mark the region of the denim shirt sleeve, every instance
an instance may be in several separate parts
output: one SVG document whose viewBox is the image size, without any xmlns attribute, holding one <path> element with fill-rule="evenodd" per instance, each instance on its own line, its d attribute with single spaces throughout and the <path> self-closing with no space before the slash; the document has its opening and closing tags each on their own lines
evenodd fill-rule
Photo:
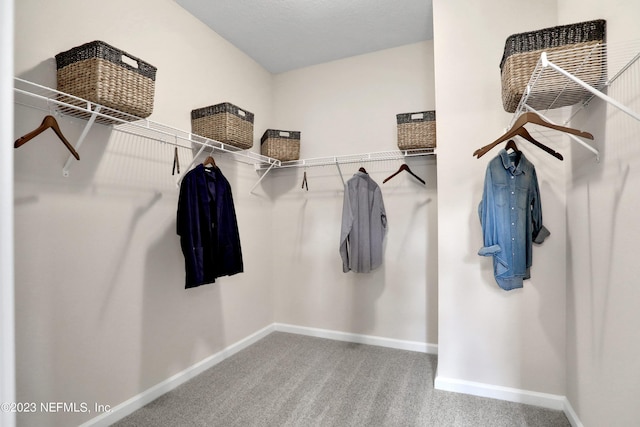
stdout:
<svg viewBox="0 0 640 427">
<path fill-rule="evenodd" d="M 534 243 L 541 244 L 550 234 L 549 230 L 543 225 L 541 200 L 540 193 L 535 169 L 531 170 L 534 178 L 532 182 L 533 189 L 532 190 L 533 195 L 532 200 L 532 222 L 533 226 L 532 235 L 532 239 Z"/>
<path fill-rule="evenodd" d="M 498 233 L 496 220 L 493 186 L 490 168 L 486 168 L 486 173 L 482 200 L 478 207 L 478 212 L 483 234 L 483 245 L 478 252 L 478 255 L 485 256 L 491 256 L 501 251 L 498 241 Z"/>
</svg>

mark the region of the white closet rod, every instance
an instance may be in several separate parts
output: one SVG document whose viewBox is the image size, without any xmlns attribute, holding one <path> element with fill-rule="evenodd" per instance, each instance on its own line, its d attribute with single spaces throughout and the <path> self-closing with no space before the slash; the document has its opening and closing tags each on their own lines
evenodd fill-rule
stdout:
<svg viewBox="0 0 640 427">
<path fill-rule="evenodd" d="M 340 165 L 378 161 L 403 159 L 407 157 L 429 156 L 437 154 L 434 148 L 428 149 L 399 150 L 375 152 L 349 155 L 333 156 L 303 159 L 283 162 L 279 165 L 271 165 L 262 176 L 261 180 L 274 166 L 279 169 L 284 168 L 290 168 L 328 166 L 336 166 L 343 186 L 345 182 Z M 256 165 L 256 169 L 261 170 L 267 167 L 263 165 Z"/>
<path fill-rule="evenodd" d="M 367 162 L 402 159 L 408 157 L 431 156 L 436 154 L 435 149 L 411 149 L 407 150 L 398 150 L 346 155 L 311 158 L 289 161 L 283 161 L 277 168 L 311 167 L 324 166 L 333 166 L 341 164 L 349 164 Z M 261 165 L 260 169 L 266 168 Z"/>
</svg>

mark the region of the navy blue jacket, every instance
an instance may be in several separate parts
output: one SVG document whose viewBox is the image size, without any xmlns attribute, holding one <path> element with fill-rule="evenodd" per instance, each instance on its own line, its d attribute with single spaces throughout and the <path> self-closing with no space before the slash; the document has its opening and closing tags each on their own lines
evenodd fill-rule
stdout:
<svg viewBox="0 0 640 427">
<path fill-rule="evenodd" d="M 185 259 L 185 268 L 186 276 L 185 289 L 215 282 L 215 278 L 243 272 L 243 263 L 237 221 L 230 184 L 217 166 L 210 169 L 200 164 L 186 174 L 181 182 L 177 214 L 177 233 L 180 237 L 181 246 Z"/>
</svg>

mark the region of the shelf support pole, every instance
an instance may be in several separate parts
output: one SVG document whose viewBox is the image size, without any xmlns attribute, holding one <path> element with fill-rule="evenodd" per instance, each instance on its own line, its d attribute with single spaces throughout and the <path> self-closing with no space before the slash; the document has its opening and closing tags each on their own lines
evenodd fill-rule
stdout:
<svg viewBox="0 0 640 427">
<path fill-rule="evenodd" d="M 74 148 L 78 151 L 85 139 L 97 116 L 100 111 L 101 107 L 97 106 L 93 112 L 90 118 L 86 124 Z M 70 155 L 69 156 L 63 167 L 63 177 L 69 177 L 69 170 L 73 157 L 74 156 Z"/>
<path fill-rule="evenodd" d="M 604 94 L 581 80 L 547 59 L 546 51 L 541 54 L 542 67 L 549 67 L 566 77 L 598 97 L 629 115 L 639 121 L 640 121 L 640 115 L 614 99 Z"/>
<path fill-rule="evenodd" d="M 272 169 L 275 165 L 275 163 L 271 163 L 268 169 L 262 174 L 258 180 L 253 186 L 250 191 L 250 195 L 251 193 L 252 195 L 254 190 L 259 184 Z"/>
<path fill-rule="evenodd" d="M 339 173 L 341 181 L 342 181 L 343 186 L 344 188 L 345 183 L 343 175 L 341 171 L 341 169 L 338 161 L 337 158 L 334 158 L 335 164 Z"/>
<path fill-rule="evenodd" d="M 186 169 L 184 169 L 185 174 L 189 171 L 191 170 L 192 166 L 193 166 L 200 155 L 204 150 L 207 146 L 206 144 L 202 144 L 201 147 L 197 153 L 192 159 L 192 160 L 189 164 Z M 180 185 L 182 180 L 184 176 L 184 175 L 180 176 L 176 182 L 177 187 L 180 188 Z"/>
</svg>

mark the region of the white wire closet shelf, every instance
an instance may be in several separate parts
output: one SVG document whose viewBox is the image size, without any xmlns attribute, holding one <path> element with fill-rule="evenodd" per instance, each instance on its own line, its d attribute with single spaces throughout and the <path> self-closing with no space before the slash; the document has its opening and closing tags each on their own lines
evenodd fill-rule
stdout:
<svg viewBox="0 0 640 427">
<path fill-rule="evenodd" d="M 431 156 L 436 154 L 435 148 L 427 148 L 423 149 L 413 149 L 384 151 L 367 153 L 344 155 L 320 157 L 281 162 L 277 167 L 282 168 L 310 167 L 329 166 L 339 164 L 349 164 L 365 162 L 369 162 L 401 159 L 409 157 Z M 263 164 L 260 168 L 266 168 Z"/>
<path fill-rule="evenodd" d="M 630 67 L 640 59 L 640 40 L 614 44 L 602 43 L 547 53 L 543 51 L 509 125 L 509 129 L 523 112 L 535 112 L 549 122 L 554 123 L 546 115 L 548 111 L 565 106 L 574 106 L 573 114 L 563 124 L 565 125 L 595 97 L 601 98 L 640 122 L 640 115 L 623 104 L 603 93 L 603 91 L 625 72 Z M 599 151 L 574 135 L 567 135 L 574 141 L 595 154 L 597 160 L 599 160 Z"/>
<path fill-rule="evenodd" d="M 368 162 L 403 159 L 409 157 L 436 156 L 435 148 L 425 148 L 423 149 L 413 149 L 386 151 L 347 155 L 333 156 L 303 159 L 283 162 L 277 168 L 287 168 L 329 166 L 336 166 L 343 185 L 346 184 L 340 166 L 342 164 L 350 164 Z"/>
<path fill-rule="evenodd" d="M 46 111 L 56 111 L 65 115 L 87 120 L 87 123 L 74 148 L 78 150 L 84 141 L 91 126 L 95 123 L 113 125 L 114 129 L 123 132 L 183 148 L 192 149 L 193 145 L 200 146 L 200 150 L 194 158 L 194 162 L 198 155 L 207 148 L 231 156 L 234 160 L 248 164 L 255 165 L 259 164 L 268 166 L 279 165 L 281 161 L 247 150 L 243 150 L 234 146 L 200 136 L 178 129 L 135 116 L 113 109 L 25 80 L 15 77 L 14 81 L 15 103 Z M 63 175 L 68 176 L 71 163 L 73 159 L 71 155 L 63 167 Z M 192 163 L 187 170 L 194 164 Z"/>
<path fill-rule="evenodd" d="M 313 166 L 336 165 L 342 164 L 397 159 L 416 156 L 435 155 L 435 149 L 399 150 L 298 160 L 285 162 L 247 150 L 242 149 L 188 132 L 135 116 L 41 85 L 16 77 L 14 81 L 15 103 L 48 112 L 58 112 L 62 114 L 87 120 L 85 127 L 74 147 L 77 151 L 84 141 L 91 127 L 95 123 L 110 125 L 116 130 L 183 148 L 192 149 L 193 144 L 199 145 L 200 149 L 186 169 L 189 170 L 203 151 L 207 149 L 230 156 L 235 161 L 253 165 L 257 171 L 265 170 L 252 188 L 251 193 L 272 168 L 308 167 Z M 71 154 L 63 167 L 63 175 L 68 176 L 73 157 Z"/>
</svg>

